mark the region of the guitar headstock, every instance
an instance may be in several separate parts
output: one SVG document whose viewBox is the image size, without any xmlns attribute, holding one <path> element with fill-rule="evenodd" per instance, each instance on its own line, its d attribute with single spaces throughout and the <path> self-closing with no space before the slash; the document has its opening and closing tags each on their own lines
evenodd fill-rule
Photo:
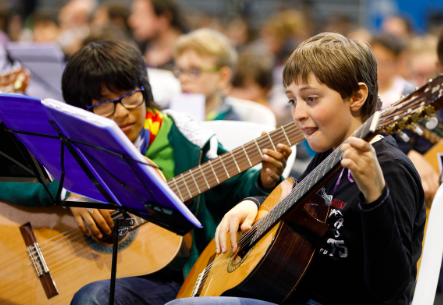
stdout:
<svg viewBox="0 0 443 305">
<path fill-rule="evenodd" d="M 31 76 L 29 70 L 24 67 L 20 66 L 14 66 L 7 70 L 3 70 L 0 74 L 0 92 L 5 93 L 25 92 L 26 88 L 29 84 Z"/>
<path fill-rule="evenodd" d="M 408 95 L 403 97 L 398 101 L 381 111 L 377 126 L 377 131 L 382 129 L 391 134 L 399 132 L 408 126 L 415 126 L 415 123 L 422 119 L 426 119 L 435 112 L 443 108 L 443 75 L 440 75 L 415 91 Z"/>
</svg>

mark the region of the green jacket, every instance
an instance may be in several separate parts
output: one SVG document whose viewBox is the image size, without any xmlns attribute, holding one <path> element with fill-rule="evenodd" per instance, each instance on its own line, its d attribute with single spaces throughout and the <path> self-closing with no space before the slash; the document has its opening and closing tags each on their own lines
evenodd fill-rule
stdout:
<svg viewBox="0 0 443 305">
<path fill-rule="evenodd" d="M 268 195 L 270 191 L 263 188 L 259 179 L 261 171 L 250 169 L 209 190 L 195 198 L 190 208 L 204 227 L 203 229 L 194 229 L 192 233 L 193 237 L 193 243 L 191 251 L 191 255 L 184 268 L 185 276 L 189 272 L 199 255 L 214 237 L 216 227 L 224 215 L 228 211 L 245 197 L 252 196 Z M 172 117 L 174 121 L 168 134 L 168 139 L 173 149 L 175 166 L 175 176 L 180 174 L 209 160 L 210 151 L 216 151 L 218 156 L 227 151 L 218 143 L 216 148 L 210 146 L 214 144 L 212 137 L 207 131 L 202 133 L 199 126 L 186 115 L 168 111 L 167 113 Z M 5 183 L 0 183 L 0 200 L 24 206 L 51 206 L 53 202 L 42 185 L 26 183 Z M 59 184 L 56 180 L 47 186 L 51 194 L 55 197 Z"/>
</svg>

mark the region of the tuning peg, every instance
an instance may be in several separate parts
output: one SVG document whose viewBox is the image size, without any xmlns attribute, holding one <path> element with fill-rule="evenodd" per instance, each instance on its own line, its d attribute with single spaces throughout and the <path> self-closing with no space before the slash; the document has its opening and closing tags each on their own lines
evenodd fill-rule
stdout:
<svg viewBox="0 0 443 305">
<path fill-rule="evenodd" d="M 438 125 L 438 119 L 434 116 L 429 118 L 427 118 L 427 121 L 425 125 L 427 129 L 431 130 L 435 129 Z"/>
<path fill-rule="evenodd" d="M 409 142 L 410 140 L 409 136 L 401 131 L 398 131 L 398 133 L 402 139 L 406 142 Z"/>
<path fill-rule="evenodd" d="M 421 136 L 423 135 L 423 131 L 420 127 L 413 123 L 411 125 L 412 129 L 413 127 L 414 132 Z"/>
</svg>

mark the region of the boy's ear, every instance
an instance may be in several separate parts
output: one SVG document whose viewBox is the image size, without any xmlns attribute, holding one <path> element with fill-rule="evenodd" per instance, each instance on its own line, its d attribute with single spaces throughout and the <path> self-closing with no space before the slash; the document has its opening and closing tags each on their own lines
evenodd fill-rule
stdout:
<svg viewBox="0 0 443 305">
<path fill-rule="evenodd" d="M 233 75 L 232 70 L 230 67 L 224 66 L 220 69 L 219 73 L 220 75 L 219 83 L 219 87 L 221 90 L 225 90 L 229 85 L 231 82 L 231 80 Z"/>
<path fill-rule="evenodd" d="M 353 96 L 351 97 L 350 104 L 351 111 L 359 111 L 365 103 L 368 96 L 368 88 L 366 84 L 362 82 L 358 82 L 359 88 L 359 90 L 355 92 Z"/>
</svg>

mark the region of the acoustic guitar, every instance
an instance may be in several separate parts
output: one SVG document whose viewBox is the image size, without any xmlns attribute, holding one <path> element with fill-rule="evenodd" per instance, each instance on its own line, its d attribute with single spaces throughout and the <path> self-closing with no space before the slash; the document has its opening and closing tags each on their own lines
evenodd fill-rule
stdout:
<svg viewBox="0 0 443 305">
<path fill-rule="evenodd" d="M 230 247 L 226 253 L 216 254 L 214 239 L 201 255 L 189 274 L 179 292 L 177 298 L 204 296 L 230 296 L 249 297 L 280 304 L 296 296 L 296 289 L 311 264 L 320 237 L 326 233 L 328 226 L 325 222 L 329 212 L 326 205 L 311 205 L 314 197 L 323 185 L 339 171 L 342 154 L 340 146 L 321 163 L 295 187 L 291 188 L 292 184 L 287 182 L 273 192 L 260 208 L 252 228 L 247 232 L 238 234 L 238 251 L 234 254 Z M 392 133 L 401 131 L 405 126 L 424 118 L 443 107 L 443 76 L 441 76 L 400 100 L 381 112 L 377 112 L 357 129 L 353 136 L 365 139 L 381 131 Z"/>
<path fill-rule="evenodd" d="M 28 208 L 0 203 L 0 227 L 4 237 L 0 239 L 0 244 L 3 254 L 0 258 L 0 304 L 68 304 L 76 291 L 86 284 L 98 280 L 109 279 L 112 265 L 112 238 L 108 241 L 85 236 L 81 233 L 72 216 L 65 210 L 57 207 L 47 208 Z M 274 149 L 279 142 L 291 146 L 304 140 L 301 131 L 291 122 L 237 148 L 175 177 L 166 183 L 184 203 L 236 175 L 261 162 L 263 149 Z M 133 215 L 137 222 L 120 241 L 117 270 L 117 277 L 125 277 L 149 274 L 161 269 L 173 260 L 181 248 L 183 238 L 162 228 Z"/>
</svg>

